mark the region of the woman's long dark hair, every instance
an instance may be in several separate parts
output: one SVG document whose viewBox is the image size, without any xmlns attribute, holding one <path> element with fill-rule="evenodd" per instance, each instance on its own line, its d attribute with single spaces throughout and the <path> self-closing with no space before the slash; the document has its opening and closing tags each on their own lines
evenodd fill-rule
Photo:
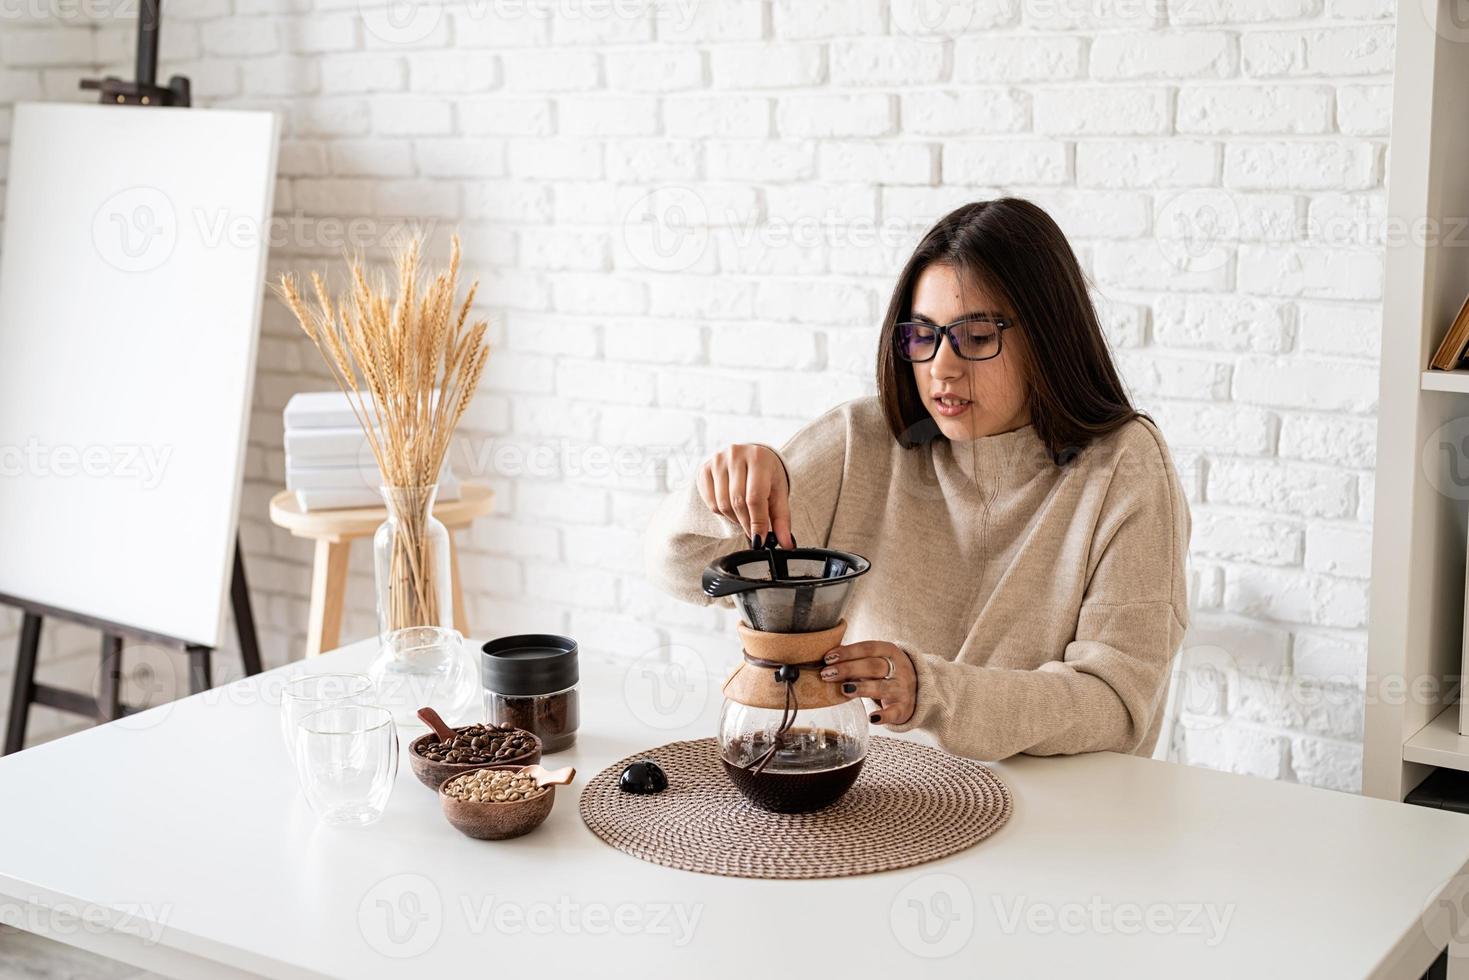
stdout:
<svg viewBox="0 0 1469 980">
<path fill-rule="evenodd" d="M 951 266 L 962 282 L 982 284 L 995 298 L 1006 303 L 1016 326 L 1005 332 L 1005 341 L 1018 329 L 1025 337 L 1011 348 L 1020 354 L 1034 430 L 1058 463 L 1064 463 L 1092 441 L 1141 415 L 1132 405 L 1111 358 L 1081 268 L 1063 232 L 1043 209 L 1028 201 L 1013 197 L 966 204 L 942 218 L 928 231 L 901 272 L 883 322 L 878 355 L 877 378 L 879 396 L 890 430 L 906 449 L 943 437 L 926 408 L 910 363 L 896 356 L 895 325 L 909 318 L 916 280 L 929 265 Z"/>
</svg>

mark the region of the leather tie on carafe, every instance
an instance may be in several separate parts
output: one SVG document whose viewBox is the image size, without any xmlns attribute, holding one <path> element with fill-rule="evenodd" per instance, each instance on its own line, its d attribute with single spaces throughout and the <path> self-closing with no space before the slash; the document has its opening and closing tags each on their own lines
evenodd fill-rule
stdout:
<svg viewBox="0 0 1469 980">
<path fill-rule="evenodd" d="M 800 706 L 794 689 L 801 669 L 819 668 L 822 664 L 819 660 L 813 664 L 787 664 L 754 657 L 742 650 L 745 662 L 757 667 L 773 669 L 776 681 L 784 685 L 785 701 L 781 721 L 774 735 L 771 746 L 758 758 L 745 765 L 745 769 L 753 769 L 754 774 L 760 774 L 780 747 L 783 736 L 793 725 Z M 763 543 L 758 534 L 752 537 L 752 549 L 766 549 L 771 581 L 776 581 L 783 577 L 777 567 L 775 550 L 779 545 L 777 536 L 772 528 Z"/>
<path fill-rule="evenodd" d="M 825 665 L 823 660 L 792 664 L 776 662 L 754 657 L 742 650 L 744 661 L 756 667 L 773 669 L 776 681 L 785 686 L 785 703 L 780 724 L 776 730 L 770 747 L 761 756 L 742 767 L 751 770 L 756 774 L 760 774 L 781 746 L 783 736 L 793 726 L 800 707 L 794 687 L 802 670 L 819 670 Z"/>
</svg>

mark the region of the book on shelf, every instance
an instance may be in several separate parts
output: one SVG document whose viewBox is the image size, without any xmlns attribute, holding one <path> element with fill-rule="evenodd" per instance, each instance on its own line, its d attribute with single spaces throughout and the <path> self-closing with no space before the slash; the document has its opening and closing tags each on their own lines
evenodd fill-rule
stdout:
<svg viewBox="0 0 1469 980">
<path fill-rule="evenodd" d="M 370 459 L 363 465 L 348 464 L 340 466 L 318 465 L 302 465 L 292 462 L 288 456 L 286 468 L 286 486 L 288 490 L 368 490 L 381 501 L 378 490 L 386 483 L 375 461 Z M 441 468 L 436 482 L 442 494 L 451 484 L 456 485 L 447 459 Z"/>
<path fill-rule="evenodd" d="M 379 507 L 383 506 L 383 499 L 379 490 L 363 488 L 307 488 L 294 491 L 300 510 L 308 512 L 337 509 Z M 436 502 L 457 501 L 461 495 L 460 483 L 451 475 L 439 482 Z"/>
<path fill-rule="evenodd" d="M 338 427 L 296 428 L 286 425 L 284 432 L 284 446 L 287 456 L 301 461 L 332 458 L 349 458 L 355 461 L 367 461 L 375 459 L 367 437 L 361 426 Z"/>
<path fill-rule="evenodd" d="M 304 511 L 383 506 L 382 496 L 378 488 L 384 483 L 376 456 L 347 395 L 339 391 L 296 393 L 283 409 L 286 487 L 295 494 L 299 507 Z M 446 457 L 438 475 L 437 501 L 452 501 L 460 498 L 460 488 Z M 370 420 L 376 413 L 369 404 L 367 413 Z"/>
<path fill-rule="evenodd" d="M 1435 352 L 1430 363 L 1430 369 L 1439 370 L 1452 370 L 1460 367 L 1469 344 L 1469 297 L 1466 297 L 1444 338 Z"/>
<path fill-rule="evenodd" d="M 339 391 L 297 392 L 288 401 L 282 413 L 285 429 L 336 428 L 356 428 L 361 431 L 361 422 L 354 408 L 354 404 L 345 393 Z M 368 407 L 369 417 L 373 414 L 370 402 Z"/>
<path fill-rule="evenodd" d="M 335 391 L 301 392 L 294 394 L 288 401 L 282 413 L 286 428 L 299 430 L 321 428 L 361 428 L 363 420 L 358 414 L 359 408 L 364 411 L 366 419 L 376 425 L 376 408 L 370 396 L 365 396 L 367 404 L 363 405 L 339 390 Z M 435 388 L 430 395 L 430 403 L 436 406 L 439 392 Z"/>
</svg>

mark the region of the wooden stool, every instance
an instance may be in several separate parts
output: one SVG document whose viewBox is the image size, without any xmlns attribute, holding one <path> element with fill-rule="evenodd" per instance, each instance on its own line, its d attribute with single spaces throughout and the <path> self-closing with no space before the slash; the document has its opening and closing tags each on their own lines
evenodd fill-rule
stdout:
<svg viewBox="0 0 1469 980">
<path fill-rule="evenodd" d="M 386 507 L 348 508 L 305 512 L 301 510 L 292 491 L 281 491 L 270 501 L 270 516 L 273 523 L 290 531 L 293 535 L 314 540 L 315 548 L 306 655 L 310 657 L 336 648 L 339 644 L 351 542 L 355 539 L 372 536 L 387 517 Z M 457 500 L 436 502 L 432 513 L 449 531 L 454 621 L 459 633 L 469 635 L 468 618 L 464 607 L 454 532 L 492 511 L 494 491 L 482 485 L 461 482 L 461 497 Z"/>
</svg>

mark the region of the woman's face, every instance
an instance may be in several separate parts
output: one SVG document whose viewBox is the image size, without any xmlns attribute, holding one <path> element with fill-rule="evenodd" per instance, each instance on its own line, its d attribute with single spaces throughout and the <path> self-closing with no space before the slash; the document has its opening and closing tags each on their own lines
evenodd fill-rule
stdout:
<svg viewBox="0 0 1469 980">
<path fill-rule="evenodd" d="M 933 360 L 911 363 L 920 398 L 946 438 L 957 443 L 1012 430 L 1029 422 L 1027 388 L 1016 348 L 1023 342 L 1019 329 L 1013 326 L 1001 333 L 999 355 L 979 362 L 961 358 L 946 336 Z M 912 294 L 911 319 L 939 326 L 981 314 L 1005 316 L 1013 323 L 1013 316 L 976 283 L 962 283 L 953 266 L 933 263 L 920 273 Z"/>
</svg>

